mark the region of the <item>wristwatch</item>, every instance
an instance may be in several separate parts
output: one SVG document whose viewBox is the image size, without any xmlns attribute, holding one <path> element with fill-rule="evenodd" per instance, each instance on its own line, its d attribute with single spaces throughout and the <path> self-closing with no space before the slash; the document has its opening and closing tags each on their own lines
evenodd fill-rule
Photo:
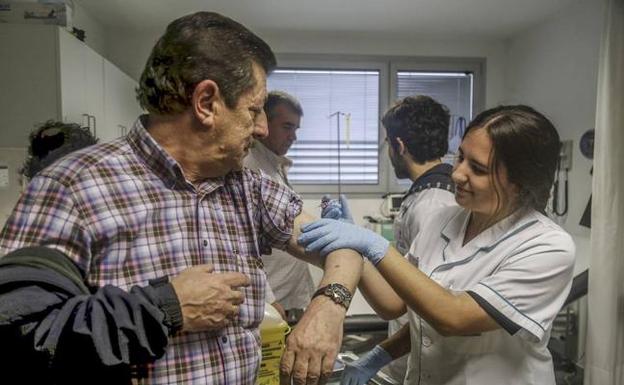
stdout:
<svg viewBox="0 0 624 385">
<path fill-rule="evenodd" d="M 348 289 L 344 286 L 340 284 L 336 283 L 332 283 L 320 288 L 313 294 L 312 299 L 320 295 L 324 295 L 330 298 L 334 302 L 342 306 L 347 310 L 352 300 L 352 295 Z"/>
</svg>

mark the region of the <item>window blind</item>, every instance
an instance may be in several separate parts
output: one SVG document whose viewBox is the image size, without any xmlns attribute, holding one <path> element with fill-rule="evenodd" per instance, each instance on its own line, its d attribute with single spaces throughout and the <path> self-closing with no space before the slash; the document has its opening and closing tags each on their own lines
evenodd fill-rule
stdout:
<svg viewBox="0 0 624 385">
<path fill-rule="evenodd" d="M 293 166 L 289 171 L 289 181 L 294 184 L 335 184 L 339 182 L 345 184 L 378 184 L 379 177 L 379 70 L 326 70 L 278 69 L 269 76 L 267 86 L 269 90 L 281 90 L 290 93 L 300 101 L 304 112 L 300 128 L 297 132 L 297 140 L 287 154 L 293 161 Z"/>
<path fill-rule="evenodd" d="M 463 135 L 463 130 L 472 117 L 473 109 L 473 75 L 469 73 L 453 72 L 401 71 L 397 71 L 397 100 L 409 96 L 426 95 L 431 97 L 448 108 L 450 113 L 449 132 L 449 151 L 443 160 L 448 163 L 452 163 Z M 411 182 L 407 180 L 402 180 L 398 183 L 403 186 L 408 186 Z"/>
</svg>

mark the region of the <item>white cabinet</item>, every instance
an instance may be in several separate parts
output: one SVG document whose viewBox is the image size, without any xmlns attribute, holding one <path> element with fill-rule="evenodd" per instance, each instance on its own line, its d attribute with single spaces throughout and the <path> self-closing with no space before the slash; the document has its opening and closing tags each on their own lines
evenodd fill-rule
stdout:
<svg viewBox="0 0 624 385">
<path fill-rule="evenodd" d="M 40 25 L 29 25 L 30 29 L 25 30 L 25 25 L 0 24 L 0 147 L 26 147 L 29 133 L 35 128 L 35 124 L 43 122 L 49 119 L 56 119 L 60 118 L 59 114 L 57 48 L 57 40 L 53 27 Z"/>
<path fill-rule="evenodd" d="M 104 91 L 103 95 L 104 99 L 104 117 L 102 129 L 97 125 L 98 135 L 102 141 L 107 141 L 119 136 L 125 135 L 141 112 L 136 96 L 136 91 L 137 83 L 131 78 L 107 60 L 104 59 L 103 63 L 104 79 Z"/>
<path fill-rule="evenodd" d="M 90 127 L 102 141 L 107 141 L 124 134 L 141 111 L 135 97 L 136 82 L 82 42 L 62 28 L 56 26 L 34 25 L 0 24 L 0 146 L 26 147 L 29 132 L 39 124 L 50 119 L 76 123 Z"/>
</svg>

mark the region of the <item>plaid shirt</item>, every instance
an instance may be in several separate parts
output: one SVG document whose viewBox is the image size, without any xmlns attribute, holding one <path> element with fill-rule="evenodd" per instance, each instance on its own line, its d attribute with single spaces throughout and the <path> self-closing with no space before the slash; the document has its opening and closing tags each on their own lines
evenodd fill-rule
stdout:
<svg viewBox="0 0 624 385">
<path fill-rule="evenodd" d="M 0 239 L 0 256 L 22 246 L 43 245 L 65 252 L 85 273 L 89 284 L 100 286 L 111 284 L 127 290 L 133 285 L 146 285 L 150 279 L 165 275 L 174 276 L 187 267 L 202 264 L 212 264 L 216 272 L 239 271 L 250 277 L 252 285 L 243 289 L 246 301 L 240 307 L 240 315 L 230 326 L 218 332 L 180 333 L 170 339 L 165 356 L 148 367 L 148 377 L 140 381 L 153 384 L 188 383 L 227 384 L 253 384 L 259 367 L 260 353 L 258 326 L 263 318 L 266 276 L 262 268 L 261 254 L 270 252 L 272 246 L 284 248 L 292 233 L 294 219 L 301 209 L 302 202 L 297 195 L 286 187 L 247 169 L 218 178 L 209 179 L 196 186 L 186 181 L 179 165 L 151 137 L 138 119 L 129 136 L 73 153 L 44 170 L 32 180 L 3 229 Z"/>
</svg>

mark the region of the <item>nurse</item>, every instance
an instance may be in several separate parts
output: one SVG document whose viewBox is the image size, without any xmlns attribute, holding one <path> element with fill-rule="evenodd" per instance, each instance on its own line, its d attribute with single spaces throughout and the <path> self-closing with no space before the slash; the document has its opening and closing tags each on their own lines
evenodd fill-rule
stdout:
<svg viewBox="0 0 624 385">
<path fill-rule="evenodd" d="M 559 137 L 552 123 L 540 113 L 527 106 L 502 106 L 482 112 L 467 127 L 452 174 L 456 187 L 455 198 L 459 206 L 443 208 L 432 214 L 412 243 L 406 259 L 375 232 L 341 221 L 323 219 L 304 226 L 299 241 L 309 251 L 318 251 L 323 255 L 340 248 L 352 248 L 368 259 L 359 286 L 368 302 L 383 318 L 395 318 L 407 310 L 410 323 L 410 338 L 388 340 L 376 347 L 361 366 L 373 368 L 370 375 L 411 344 L 406 384 L 555 384 L 553 362 L 547 347 L 553 321 L 569 292 L 573 271 L 575 247 L 571 237 L 544 214 L 558 161 Z M 344 384 L 362 384 L 367 380 L 356 376 L 344 379 Z"/>
</svg>

